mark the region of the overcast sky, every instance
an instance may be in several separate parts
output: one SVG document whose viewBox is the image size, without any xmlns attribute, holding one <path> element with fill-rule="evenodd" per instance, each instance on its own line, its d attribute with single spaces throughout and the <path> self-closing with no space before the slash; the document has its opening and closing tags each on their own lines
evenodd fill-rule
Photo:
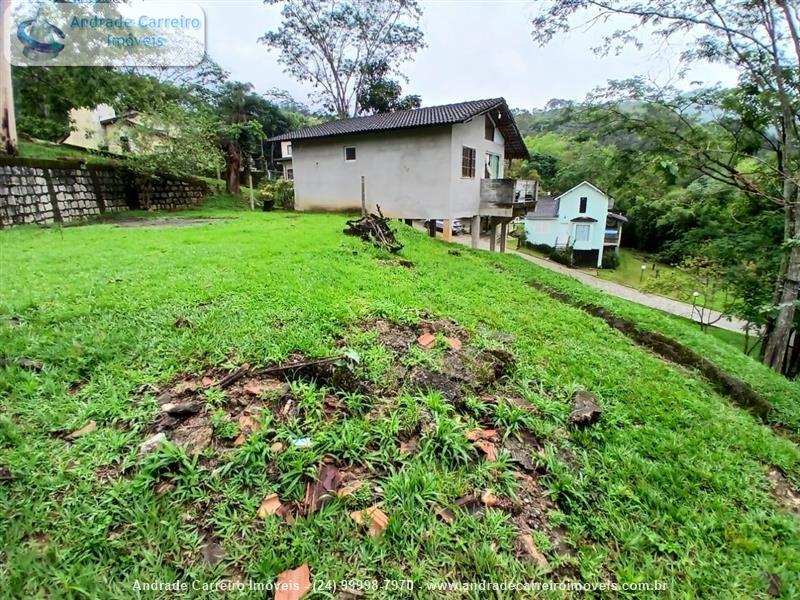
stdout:
<svg viewBox="0 0 800 600">
<path fill-rule="evenodd" d="M 644 75 L 663 83 L 669 80 L 687 87 L 690 80 L 731 85 L 737 80 L 733 71 L 719 65 L 698 65 L 683 84 L 676 80 L 678 48 L 653 37 L 643 50 L 628 48 L 620 56 L 598 57 L 590 50 L 600 42 L 604 30 L 599 26 L 583 31 L 575 31 L 541 48 L 531 40 L 531 16 L 537 11 L 533 0 L 431 0 L 419 2 L 424 10 L 421 25 L 427 46 L 402 68 L 409 79 L 403 91 L 420 95 L 425 106 L 475 99 L 504 96 L 512 107 L 527 108 L 541 107 L 551 98 L 581 100 L 593 89 L 609 80 Z M 252 82 L 260 93 L 275 87 L 287 90 L 299 101 L 306 102 L 311 86 L 294 80 L 283 73 L 275 55 L 256 41 L 261 34 L 277 27 L 280 21 L 280 7 L 264 5 L 260 0 L 201 0 L 199 4 L 206 10 L 208 51 L 235 79 Z M 607 31 L 614 28 L 613 22 L 603 26 Z"/>
</svg>

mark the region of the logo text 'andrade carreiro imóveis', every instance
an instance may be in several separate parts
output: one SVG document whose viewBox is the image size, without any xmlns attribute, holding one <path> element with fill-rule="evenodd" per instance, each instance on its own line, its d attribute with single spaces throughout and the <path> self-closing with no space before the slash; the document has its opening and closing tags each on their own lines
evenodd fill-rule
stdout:
<svg viewBox="0 0 800 600">
<path fill-rule="evenodd" d="M 187 2 L 141 0 L 123 3 L 34 3 L 27 0 L 15 0 L 10 15 L 12 22 L 9 30 L 17 34 L 9 40 L 12 63 L 18 66 L 135 66 L 144 67 L 167 66 L 194 66 L 203 60 L 205 53 L 205 14 L 198 5 Z"/>
</svg>

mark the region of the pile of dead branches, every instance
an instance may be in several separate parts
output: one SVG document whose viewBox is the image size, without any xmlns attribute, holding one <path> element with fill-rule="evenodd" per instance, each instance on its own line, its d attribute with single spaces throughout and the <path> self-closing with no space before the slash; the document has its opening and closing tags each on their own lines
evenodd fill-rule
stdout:
<svg viewBox="0 0 800 600">
<path fill-rule="evenodd" d="M 394 231 L 389 226 L 389 219 L 383 216 L 379 206 L 377 206 L 377 214 L 369 214 L 357 220 L 351 220 L 347 221 L 347 228 L 343 229 L 345 234 L 359 237 L 366 241 L 372 241 L 376 247 L 383 248 L 393 253 L 399 252 L 403 247 L 396 239 Z"/>
</svg>

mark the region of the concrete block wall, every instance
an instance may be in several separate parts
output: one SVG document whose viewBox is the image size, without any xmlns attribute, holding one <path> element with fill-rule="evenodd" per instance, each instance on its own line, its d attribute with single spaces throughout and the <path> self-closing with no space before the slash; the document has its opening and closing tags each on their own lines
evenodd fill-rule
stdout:
<svg viewBox="0 0 800 600">
<path fill-rule="evenodd" d="M 209 193 L 208 185 L 199 180 L 162 179 L 146 181 L 123 169 L 84 165 L 79 163 L 69 164 L 57 161 L 40 161 L 7 159 L 6 164 L 0 164 L 0 228 L 26 224 L 45 225 L 78 221 L 98 217 L 103 214 L 135 209 L 164 210 L 178 210 L 197 206 Z"/>
</svg>

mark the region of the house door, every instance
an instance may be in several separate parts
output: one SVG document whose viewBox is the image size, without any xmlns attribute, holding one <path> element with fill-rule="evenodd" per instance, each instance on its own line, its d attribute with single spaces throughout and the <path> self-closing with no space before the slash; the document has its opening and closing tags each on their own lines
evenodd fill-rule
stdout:
<svg viewBox="0 0 800 600">
<path fill-rule="evenodd" d="M 486 152 L 486 162 L 485 177 L 487 178 L 496 179 L 500 177 L 500 156 L 492 153 Z"/>
</svg>

